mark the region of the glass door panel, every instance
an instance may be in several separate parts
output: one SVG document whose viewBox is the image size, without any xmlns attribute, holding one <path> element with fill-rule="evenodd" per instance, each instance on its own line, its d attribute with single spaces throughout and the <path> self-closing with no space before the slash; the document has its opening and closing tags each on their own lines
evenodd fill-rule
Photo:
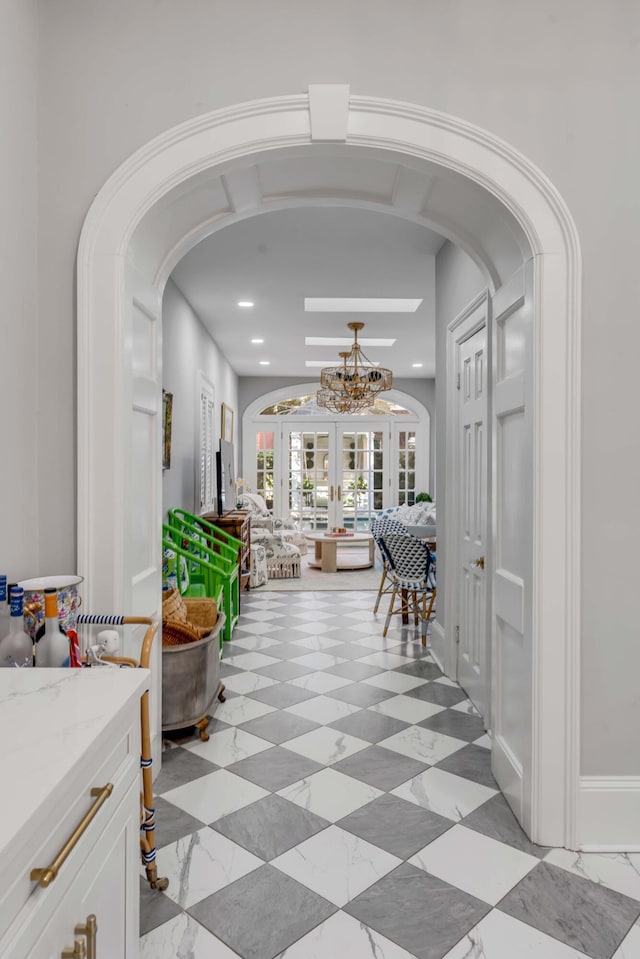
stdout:
<svg viewBox="0 0 640 959">
<path fill-rule="evenodd" d="M 268 508 L 272 509 L 274 505 L 275 475 L 274 468 L 274 457 L 275 451 L 273 431 L 258 431 L 256 435 L 256 492 L 264 498 Z"/>
<path fill-rule="evenodd" d="M 383 508 L 383 500 L 385 484 L 384 469 L 384 434 L 382 430 L 354 430 L 338 426 L 338 447 L 340 451 L 340 465 L 339 474 L 336 478 L 339 525 L 351 530 L 364 530 L 369 528 L 371 516 L 376 511 Z"/>
<path fill-rule="evenodd" d="M 398 487 L 398 505 L 411 505 L 415 504 L 416 486 L 416 430 L 403 429 L 398 431 L 396 474 Z"/>
<path fill-rule="evenodd" d="M 287 462 L 286 469 L 286 484 L 288 499 L 288 509 L 294 519 L 301 521 L 303 528 L 315 530 L 325 530 L 336 524 L 335 515 L 335 482 L 331 474 L 331 463 L 334 458 L 335 442 L 333 425 L 322 429 L 285 430 Z"/>
</svg>

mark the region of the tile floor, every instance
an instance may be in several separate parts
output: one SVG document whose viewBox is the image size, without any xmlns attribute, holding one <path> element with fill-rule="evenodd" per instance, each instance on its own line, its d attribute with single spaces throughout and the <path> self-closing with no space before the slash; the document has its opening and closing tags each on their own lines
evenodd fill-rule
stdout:
<svg viewBox="0 0 640 959">
<path fill-rule="evenodd" d="M 216 708 L 209 742 L 175 736 L 167 746 L 155 790 L 159 873 L 171 879 L 166 893 L 151 892 L 141 879 L 141 959 L 469 959 L 639 959 L 640 947 L 640 855 L 581 855 L 532 845 L 520 829 L 491 777 L 489 743 L 481 721 L 462 690 L 444 677 L 412 631 L 395 627 L 384 641 L 381 616 L 372 616 L 373 592 L 254 593 L 243 599 L 243 614 L 222 662 L 228 700 Z"/>
</svg>

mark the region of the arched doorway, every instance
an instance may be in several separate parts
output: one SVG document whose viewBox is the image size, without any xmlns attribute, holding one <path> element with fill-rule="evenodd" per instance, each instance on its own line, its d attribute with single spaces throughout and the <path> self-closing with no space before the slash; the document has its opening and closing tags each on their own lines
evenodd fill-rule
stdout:
<svg viewBox="0 0 640 959">
<path fill-rule="evenodd" d="M 530 346 L 519 369 L 501 377 L 499 413 L 531 460 L 530 531 L 524 568 L 499 570 L 501 542 L 494 544 L 505 622 L 522 624 L 514 640 L 526 649 L 526 662 L 501 664 L 504 678 L 513 681 L 510 695 L 527 690 L 523 741 L 504 744 L 521 805 L 517 812 L 534 840 L 549 844 L 574 846 L 579 734 L 579 402 L 580 256 L 576 228 L 562 200 L 543 174 L 520 154 L 485 131 L 451 117 L 408 104 L 348 95 L 348 88 L 314 87 L 305 95 L 253 102 L 195 119 L 154 140 L 123 164 L 98 194 L 85 221 L 78 258 L 78 555 L 90 606 L 154 612 L 159 604 L 159 378 L 160 296 L 168 274 L 187 249 L 225 221 L 255 213 L 255 184 L 246 169 L 251 157 L 280 155 L 284 161 L 305 153 L 316 158 L 373 155 L 383 163 L 402 157 L 404 173 L 393 186 L 397 215 L 419 216 L 427 204 L 429 222 L 472 255 L 483 269 L 498 306 L 498 341 L 515 309 L 531 331 Z M 189 203 L 212 178 L 225 172 L 236 199 L 203 216 L 189 213 Z M 440 171 L 443 190 L 421 195 L 415 177 Z M 483 205 L 494 214 L 487 229 L 472 220 Z M 494 495 L 499 508 L 507 475 L 497 477 Z M 350 202 L 371 202 L 353 185 Z M 514 290 L 509 285 L 519 266 L 523 268 Z"/>
</svg>

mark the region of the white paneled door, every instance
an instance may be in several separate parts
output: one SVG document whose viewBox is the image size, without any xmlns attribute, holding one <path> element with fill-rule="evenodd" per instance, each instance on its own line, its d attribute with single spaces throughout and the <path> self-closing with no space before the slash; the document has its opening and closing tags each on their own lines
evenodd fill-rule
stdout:
<svg viewBox="0 0 640 959">
<path fill-rule="evenodd" d="M 459 566 L 458 579 L 458 681 L 484 718 L 487 710 L 487 674 L 486 567 L 488 530 L 487 515 L 487 348 L 487 330 L 484 324 L 458 345 L 458 500 L 459 504 L 458 545 Z"/>
</svg>

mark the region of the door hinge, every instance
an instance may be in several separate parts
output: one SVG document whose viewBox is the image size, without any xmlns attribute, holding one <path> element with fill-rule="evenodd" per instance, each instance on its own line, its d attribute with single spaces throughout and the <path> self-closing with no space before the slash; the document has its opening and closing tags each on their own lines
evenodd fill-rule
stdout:
<svg viewBox="0 0 640 959">
<path fill-rule="evenodd" d="M 456 388 L 459 392 L 461 388 L 461 375 L 459 372 L 456 377 Z"/>
<path fill-rule="evenodd" d="M 458 624 L 455 628 L 456 632 L 456 644 L 459 645 L 460 641 L 460 628 Z"/>
</svg>

